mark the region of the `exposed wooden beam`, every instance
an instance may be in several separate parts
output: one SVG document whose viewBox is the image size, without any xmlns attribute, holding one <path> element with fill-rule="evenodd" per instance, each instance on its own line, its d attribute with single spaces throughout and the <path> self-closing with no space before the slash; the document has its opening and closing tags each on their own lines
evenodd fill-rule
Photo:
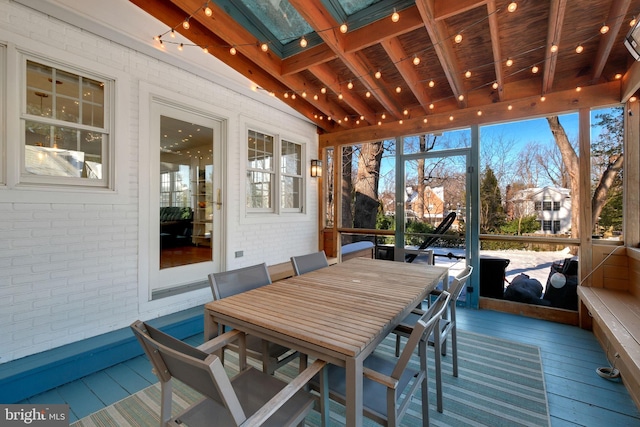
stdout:
<svg viewBox="0 0 640 427">
<path fill-rule="evenodd" d="M 201 46 L 208 46 L 208 52 L 265 90 L 283 93 L 290 88 L 272 75 L 263 71 L 259 65 L 240 52 L 235 55 L 231 55 L 227 46 L 227 42 L 216 35 L 198 21 L 191 21 L 191 28 L 184 33 L 192 42 Z M 185 16 L 185 11 L 175 5 L 168 2 L 159 3 L 155 0 L 130 0 L 132 3 L 151 14 L 170 28 L 181 22 Z M 330 131 L 338 125 L 333 122 L 321 121 L 314 116 L 319 110 L 301 97 L 295 98 L 279 99 L 290 106 L 324 130 Z M 181 32 L 183 27 L 179 27 L 176 31 Z"/>
<path fill-rule="evenodd" d="M 538 96 L 532 96 L 511 101 L 489 104 L 482 107 L 482 116 L 477 115 L 477 107 L 404 120 L 403 125 L 397 122 L 389 123 L 378 126 L 365 126 L 323 134 L 319 137 L 320 147 L 375 141 L 402 135 L 407 135 L 442 131 L 470 126 L 476 124 L 480 125 L 528 119 L 564 113 L 582 108 L 590 108 L 615 104 L 619 101 L 620 81 L 613 81 L 607 83 L 585 87 L 578 93 L 574 89 L 548 94 L 546 102 L 540 102 Z M 512 105 L 511 111 L 506 107 Z M 455 120 L 449 120 L 451 115 Z M 423 122 L 426 117 L 427 123 Z"/>
<path fill-rule="evenodd" d="M 544 69 L 542 93 L 547 93 L 551 91 L 553 83 L 557 61 L 558 52 L 551 52 L 551 46 L 554 45 L 559 46 L 563 21 L 565 13 L 567 0 L 551 0 L 548 24 L 547 39 L 547 43 L 545 47 L 545 53 L 546 61 Z"/>
<path fill-rule="evenodd" d="M 382 105 L 389 113 L 399 118 L 402 116 L 401 110 L 384 85 L 380 85 L 377 80 L 371 74 L 371 66 L 366 59 L 359 52 L 353 53 L 346 53 L 344 46 L 344 34 L 340 33 L 338 29 L 339 25 L 327 10 L 318 2 L 311 3 L 304 0 L 290 0 L 291 4 L 312 27 L 350 70 L 363 84 Z"/>
<path fill-rule="evenodd" d="M 502 58 L 500 44 L 500 40 L 497 16 L 496 9 L 495 0 L 490 0 L 486 2 L 490 32 L 492 50 L 493 54 L 496 79 L 498 86 L 497 92 L 500 101 L 504 100 L 504 85 L 502 69 Z"/>
<path fill-rule="evenodd" d="M 305 90 L 309 91 L 313 88 L 308 88 L 308 82 L 299 75 L 281 76 L 281 60 L 271 52 L 263 52 L 259 47 L 260 42 L 247 30 L 234 20 L 221 8 L 212 2 L 208 5 L 213 11 L 213 17 L 207 17 L 203 12 L 195 14 L 191 19 L 195 20 L 204 25 L 207 29 L 230 45 L 235 46 L 236 50 L 252 60 L 260 68 L 294 92 Z M 324 114 L 331 117 L 344 117 L 349 114 L 337 104 L 323 97 L 315 101 L 311 96 L 304 99 Z M 195 10 L 201 9 L 203 3 L 199 0 L 170 0 L 177 6 L 182 9 L 187 16 Z M 345 127 L 351 127 L 352 123 L 344 122 L 340 124 Z M 269 91 L 274 90 L 269 87 L 264 88 Z M 190 33 L 185 34 L 189 37 Z M 301 98 L 299 95 L 296 99 Z"/>
<path fill-rule="evenodd" d="M 487 0 L 458 0 L 454 1 L 448 0 L 434 0 L 434 18 L 437 20 L 442 20 L 483 5 L 487 3 Z"/>
<path fill-rule="evenodd" d="M 324 43 L 305 50 L 299 53 L 286 58 L 282 62 L 281 75 L 286 76 L 300 72 L 310 67 L 330 61 L 336 58 L 338 56 Z"/>
<path fill-rule="evenodd" d="M 347 90 L 343 92 L 343 101 L 360 115 L 364 116 L 366 122 L 370 124 L 375 123 L 375 112 L 369 108 L 369 107 L 360 97 L 355 95 L 351 91 Z M 309 71 L 325 85 L 330 88 L 334 88 L 339 87 L 340 81 L 332 69 L 325 64 L 320 64 L 309 68 Z M 336 119 L 340 119 L 337 116 Z"/>
<path fill-rule="evenodd" d="M 601 76 L 614 44 L 616 40 L 622 24 L 626 17 L 627 12 L 630 6 L 631 0 L 614 0 L 611 4 L 606 23 L 609 27 L 609 31 L 601 37 L 596 57 L 595 58 L 593 68 L 593 81 L 597 82 Z"/>
<path fill-rule="evenodd" d="M 447 28 L 443 21 L 436 21 L 434 9 L 434 0 L 416 0 L 416 4 L 434 46 L 434 49 L 454 95 L 458 100 L 460 95 L 464 95 L 464 88 L 459 67 L 455 58 L 452 44 L 448 37 Z M 460 108 L 465 108 L 467 104 L 466 100 L 459 101 Z"/>
<path fill-rule="evenodd" d="M 399 22 L 390 24 L 388 19 L 382 19 L 350 32 L 345 35 L 344 44 L 345 52 L 350 53 L 364 49 L 388 39 L 397 37 L 423 27 L 424 23 L 421 18 L 418 10 L 415 5 L 401 11 Z"/>
<path fill-rule="evenodd" d="M 411 59 L 408 59 L 408 55 L 397 38 L 393 38 L 382 41 L 381 45 L 387 53 L 392 63 L 393 62 L 414 95 L 426 113 L 428 110 L 428 106 L 431 102 L 431 98 L 426 94 L 426 85 L 420 83 L 420 78 Z"/>
</svg>

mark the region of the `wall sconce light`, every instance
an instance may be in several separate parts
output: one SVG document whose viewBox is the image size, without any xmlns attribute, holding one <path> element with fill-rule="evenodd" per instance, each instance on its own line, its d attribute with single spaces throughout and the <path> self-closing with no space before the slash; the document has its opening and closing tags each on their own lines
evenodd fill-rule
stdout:
<svg viewBox="0 0 640 427">
<path fill-rule="evenodd" d="M 310 172 L 311 177 L 321 177 L 322 175 L 322 164 L 321 160 L 316 159 L 312 159 L 311 161 L 311 165 Z"/>
</svg>

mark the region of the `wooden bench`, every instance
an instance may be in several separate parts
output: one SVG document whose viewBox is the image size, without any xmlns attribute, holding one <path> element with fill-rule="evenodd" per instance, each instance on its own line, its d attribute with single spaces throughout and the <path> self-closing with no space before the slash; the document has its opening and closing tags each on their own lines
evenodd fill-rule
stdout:
<svg viewBox="0 0 640 427">
<path fill-rule="evenodd" d="M 374 258 L 374 243 L 367 241 L 363 241 L 359 242 L 356 242 L 344 245 L 341 248 L 341 254 L 343 262 L 353 258 L 362 257 L 370 258 Z"/>
<path fill-rule="evenodd" d="M 619 370 L 623 381 L 637 406 L 640 407 L 640 297 L 628 291 L 579 286 L 577 291 L 581 302 L 591 318 L 593 331 L 603 348 L 612 364 L 615 363 L 615 368 Z"/>
</svg>

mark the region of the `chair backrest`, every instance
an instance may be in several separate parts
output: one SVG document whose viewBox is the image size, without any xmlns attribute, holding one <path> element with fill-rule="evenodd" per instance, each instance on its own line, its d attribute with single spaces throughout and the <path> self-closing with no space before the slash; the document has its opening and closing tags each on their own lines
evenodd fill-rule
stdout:
<svg viewBox="0 0 640 427">
<path fill-rule="evenodd" d="M 237 294 L 263 286 L 272 283 L 266 264 L 264 263 L 238 269 L 222 272 L 209 274 L 208 276 L 214 299 L 216 300 Z"/>
<path fill-rule="evenodd" d="M 392 373 L 391 377 L 399 380 L 407 366 L 417 346 L 422 340 L 424 345 L 432 333 L 442 317 L 445 311 L 451 296 L 448 291 L 443 291 L 432 305 L 423 314 L 413 327 L 413 329 Z"/>
<path fill-rule="evenodd" d="M 451 300 L 455 302 L 458 298 L 466 282 L 470 276 L 473 270 L 473 267 L 469 265 L 463 271 L 456 275 L 450 284 L 448 291 L 451 295 Z"/>
<path fill-rule="evenodd" d="M 209 355 L 139 320 L 132 324 L 131 328 L 151 362 L 156 374 L 162 382 L 167 382 L 173 377 L 209 398 L 228 408 L 236 420 L 246 418 L 220 359 L 214 354 Z"/>
<path fill-rule="evenodd" d="M 296 276 L 312 271 L 325 267 L 329 265 L 324 251 L 320 251 L 314 253 L 298 256 L 291 257 L 291 262 Z"/>
</svg>

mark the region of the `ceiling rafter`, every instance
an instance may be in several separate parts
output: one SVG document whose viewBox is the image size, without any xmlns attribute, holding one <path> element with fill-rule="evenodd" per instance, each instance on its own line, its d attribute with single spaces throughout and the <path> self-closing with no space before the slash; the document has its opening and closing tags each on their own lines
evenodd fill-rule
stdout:
<svg viewBox="0 0 640 427">
<path fill-rule="evenodd" d="M 461 76 L 461 70 L 457 63 L 452 46 L 449 39 L 447 28 L 443 21 L 436 21 L 435 17 L 433 0 L 416 0 L 416 4 L 420 13 L 433 44 L 434 49 L 454 95 L 458 101 L 459 108 L 465 108 L 467 104 L 466 98 L 461 101 L 459 97 L 464 95 L 464 88 Z"/>
<path fill-rule="evenodd" d="M 606 23 L 609 27 L 609 31 L 601 37 L 593 68 L 593 81 L 597 82 L 600 78 L 604 69 L 604 67 L 610 54 L 628 10 L 632 0 L 614 0 L 611 5 Z"/>
<path fill-rule="evenodd" d="M 318 3 L 309 4 L 309 2 L 301 0 L 290 0 L 291 4 L 300 14 L 314 29 L 328 46 L 330 46 L 337 55 L 351 71 L 364 85 L 388 112 L 399 118 L 402 116 L 401 110 L 393 98 L 389 94 L 386 88 L 378 83 L 377 79 L 371 75 L 371 65 L 358 53 L 346 53 L 344 47 L 344 35 L 337 30 L 338 24 L 328 11 Z"/>
<path fill-rule="evenodd" d="M 550 48 L 554 45 L 559 47 L 562 27 L 564 20 L 567 0 L 551 0 L 550 5 L 549 18 L 548 23 L 547 42 L 545 48 L 545 54 L 546 60 L 543 78 L 543 82 L 542 93 L 545 94 L 551 91 L 553 84 L 558 55 L 558 51 L 552 52 Z"/>
<path fill-rule="evenodd" d="M 496 82 L 498 86 L 497 91 L 499 100 L 504 101 L 504 81 L 502 69 L 502 58 L 497 15 L 496 10 L 495 0 L 490 0 L 486 2 L 491 40 L 491 44 L 494 61 L 494 66 L 496 78 Z"/>
<path fill-rule="evenodd" d="M 282 68 L 281 72 L 283 76 L 294 74 L 303 71 L 308 68 L 320 64 L 336 59 L 336 53 L 325 44 L 315 46 L 311 47 L 301 52 L 284 59 L 282 62 Z"/>
<path fill-rule="evenodd" d="M 434 19 L 438 21 L 448 18 L 478 7 L 488 3 L 488 0 L 458 0 L 454 1 L 435 1 L 433 9 L 434 13 Z"/>
<path fill-rule="evenodd" d="M 362 116 L 367 123 L 371 124 L 375 123 L 375 118 L 376 112 L 370 109 L 368 105 L 358 96 L 354 95 L 350 90 L 342 92 L 343 101 Z M 319 64 L 307 69 L 327 87 L 330 88 L 340 87 L 341 83 L 332 69 L 325 64 Z"/>
<path fill-rule="evenodd" d="M 421 83 L 420 78 L 413 63 L 407 59 L 408 55 L 398 38 L 391 38 L 382 41 L 381 44 L 384 49 L 391 60 L 396 66 L 403 78 L 408 84 L 409 88 L 412 92 L 426 113 L 428 111 L 428 106 L 431 102 L 431 98 L 426 94 L 426 85 Z"/>
<path fill-rule="evenodd" d="M 259 46 L 260 42 L 247 30 L 230 17 L 225 11 L 214 3 L 209 3 L 209 7 L 213 10 L 213 17 L 207 17 L 203 12 L 196 14 L 192 17 L 202 24 L 219 37 L 240 52 L 249 58 L 269 74 L 286 86 L 293 92 L 308 91 L 316 88 L 307 88 L 307 81 L 298 75 L 281 76 L 281 59 L 272 53 L 262 51 Z M 341 106 L 323 97 L 316 100 L 310 97 L 304 99 L 329 117 L 344 117 L 349 115 Z M 171 0 L 174 4 L 182 9 L 188 15 L 202 7 L 202 0 Z M 342 121 L 341 126 L 352 127 L 351 123 Z M 272 90 L 270 87 L 265 90 Z"/>
</svg>

